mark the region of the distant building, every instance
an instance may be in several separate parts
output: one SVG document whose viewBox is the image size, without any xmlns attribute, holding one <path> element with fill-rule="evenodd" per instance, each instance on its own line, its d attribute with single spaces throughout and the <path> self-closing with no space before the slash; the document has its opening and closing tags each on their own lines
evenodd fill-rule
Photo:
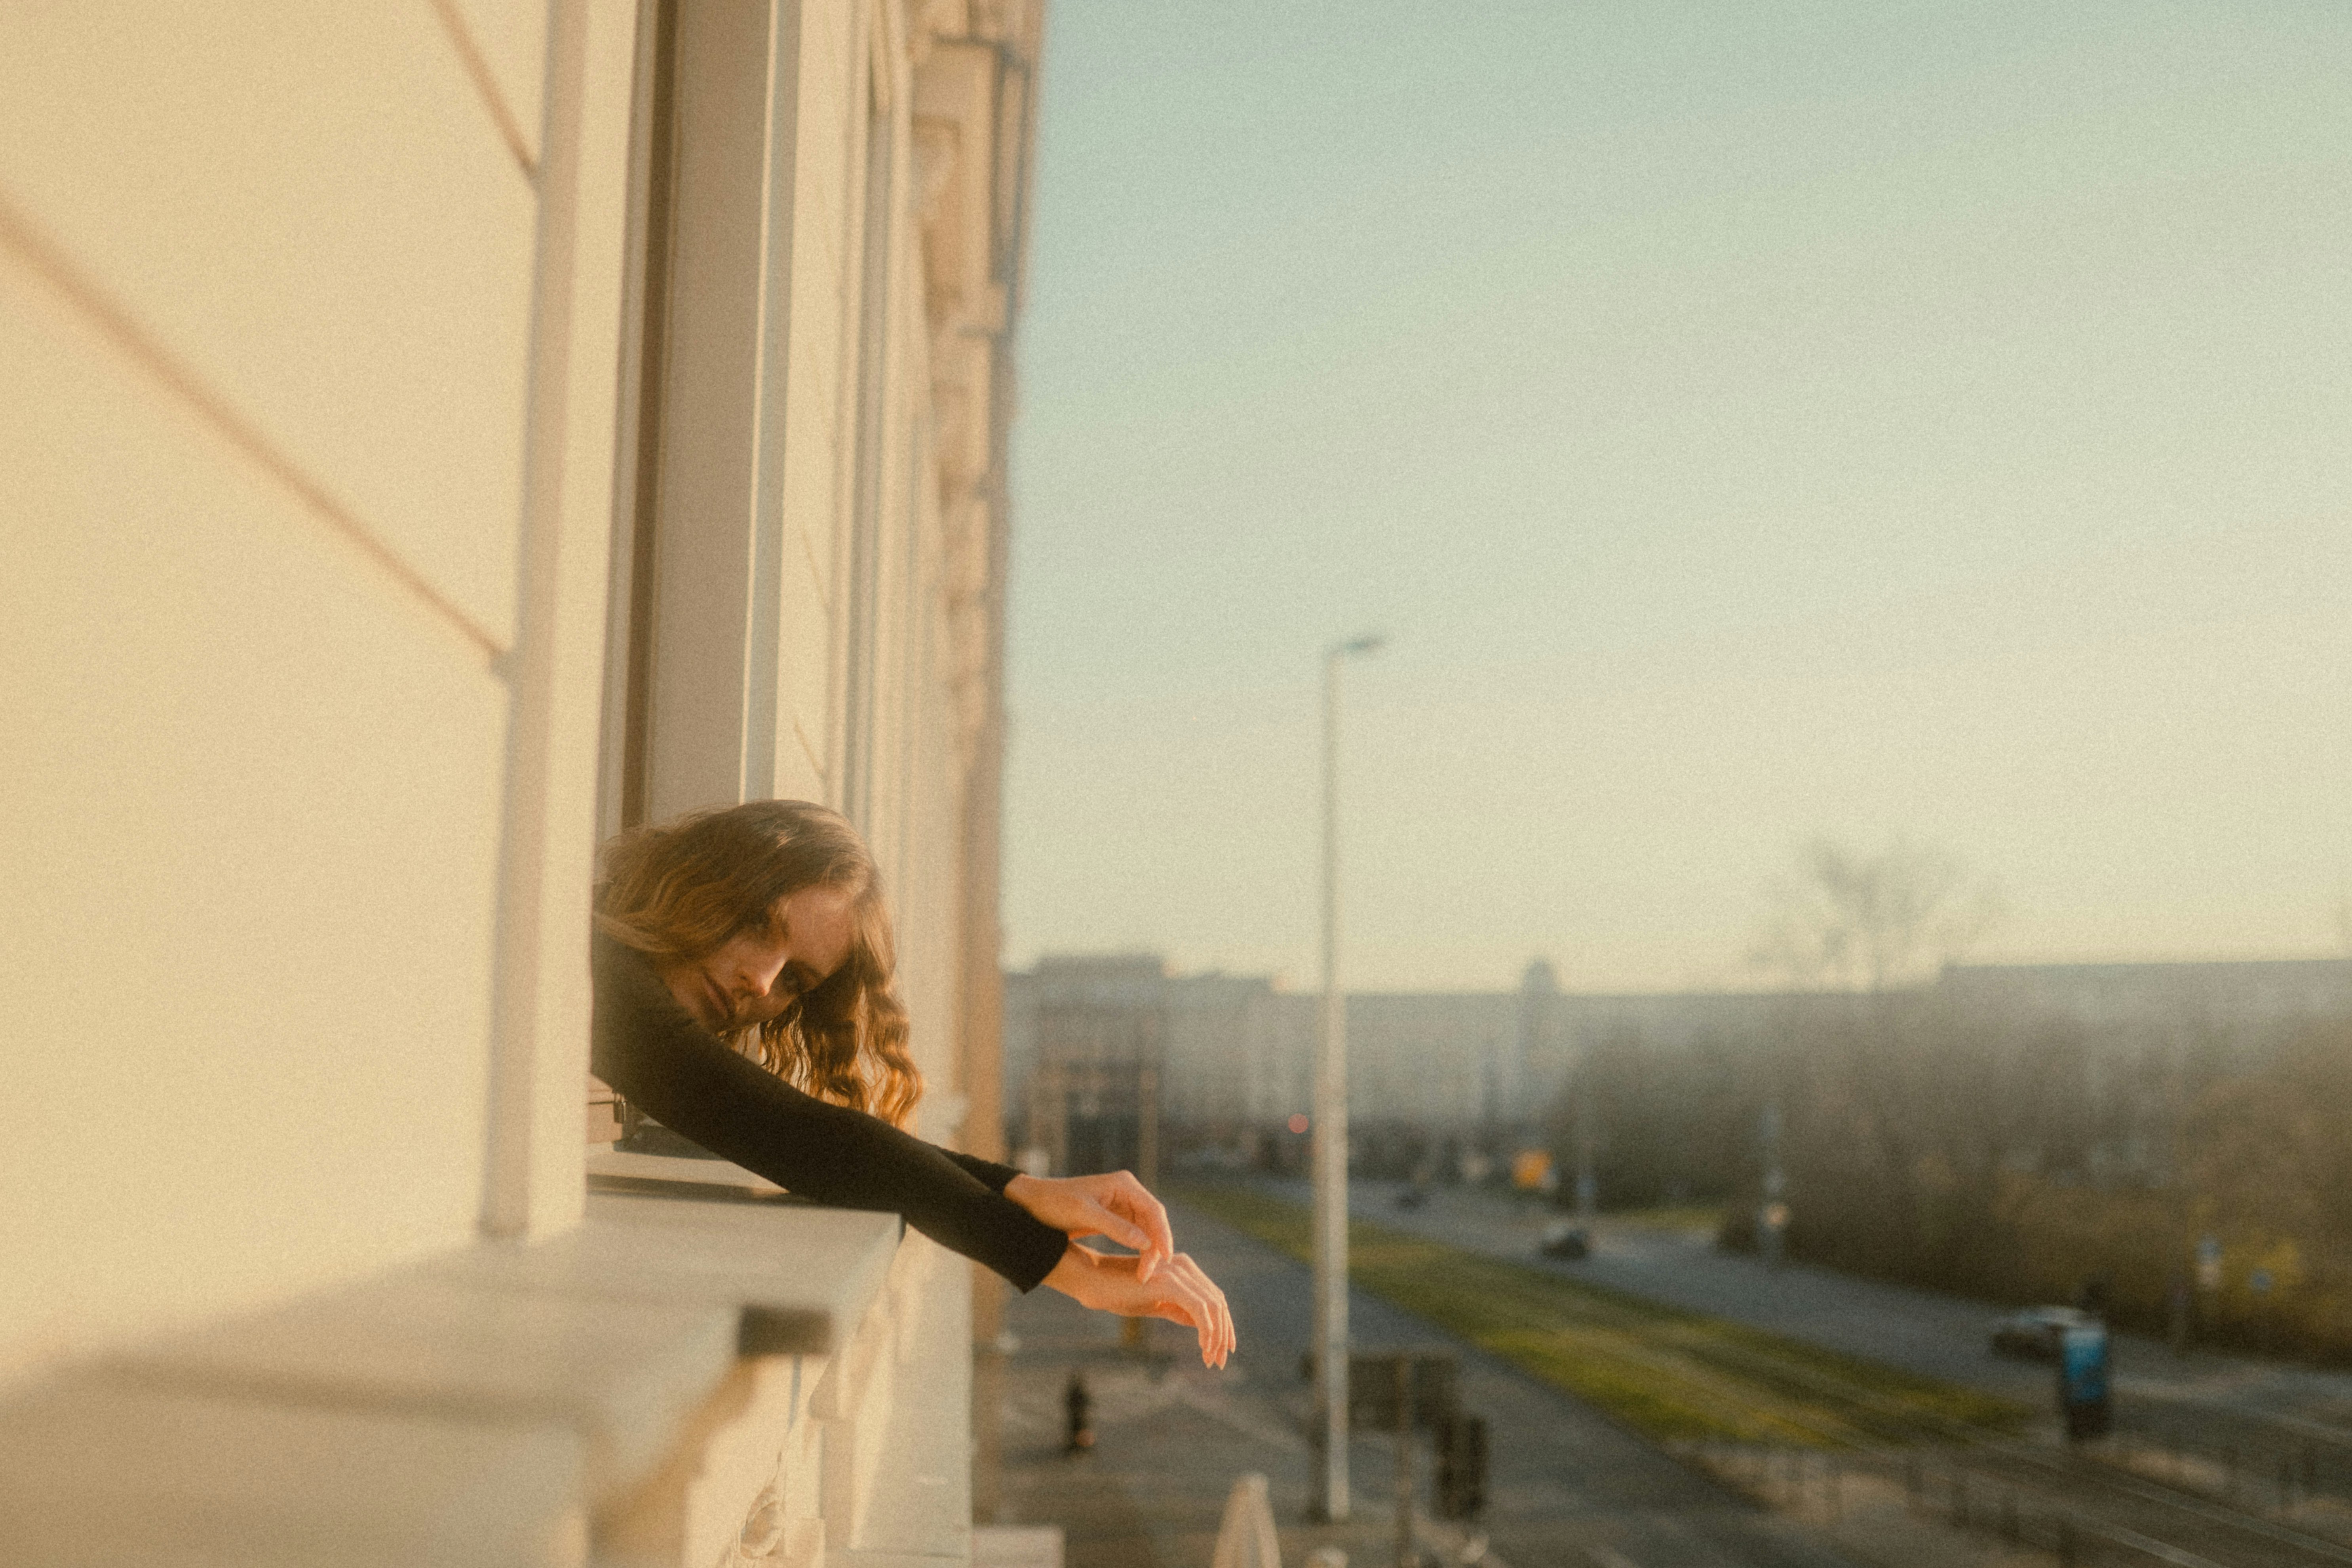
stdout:
<svg viewBox="0 0 2352 1568">
<path fill-rule="evenodd" d="M 2165 1038 L 2188 1048 L 2198 1043 L 2231 1053 L 2258 1047 L 2284 1028 L 2352 1012 L 2352 959 L 2284 959 L 2279 960 L 1947 965 L 1935 985 L 1954 999 L 2065 1017 L 2097 1036 Z"/>
<path fill-rule="evenodd" d="M 1026 1148 L 1042 1151 L 1053 1173 L 1074 1173 L 1155 1167 L 1168 989 L 1163 962 L 1154 955 L 1116 955 L 1052 958 L 1040 964 L 1034 984 L 1022 987 L 1021 1015 L 1032 1031 L 1023 1077 Z"/>
<path fill-rule="evenodd" d="M 1591 994 L 1563 991 L 1549 963 L 1531 962 L 1516 992 L 1355 993 L 1347 999 L 1351 1118 L 1455 1131 L 1530 1128 L 1566 1086 L 1578 1063 L 1603 1042 L 1684 1051 L 1709 1042 L 1732 1050 L 1784 1034 L 1798 1017 L 1785 991 Z M 1027 1107 L 1032 1130 L 1054 1096 L 1088 1093 L 1070 1064 L 1106 1058 L 1113 1039 L 1153 1038 L 1162 1119 L 1182 1128 L 1269 1127 L 1310 1108 L 1318 997 L 1278 990 L 1269 976 L 1171 975 L 1156 955 L 1104 958 L 1044 957 L 1034 970 L 1006 975 L 1005 1048 L 1009 1107 Z M 2159 1115 L 2154 1101 L 2138 1112 L 2127 1103 L 2150 1098 L 2158 1068 L 2242 1066 L 2293 1029 L 2317 1018 L 2352 1015 L 2352 959 L 2126 963 L 1948 965 L 1930 988 L 1957 1005 L 2075 1028 L 2084 1044 L 2093 1094 L 2123 1128 Z M 2146 1138 L 2125 1131 L 2101 1158 L 2120 1170 L 2157 1158 Z M 1061 1075 L 1041 1097 L 1029 1077 L 1048 1059 Z"/>
<path fill-rule="evenodd" d="M 1310 1110 L 1318 996 L 1278 990 L 1270 977 L 1225 974 L 1170 975 L 1156 955 L 1045 956 L 1034 969 L 1005 975 L 1004 1045 L 1008 1104 L 1014 1137 L 1054 1151 L 1057 1098 L 1090 1093 L 1088 1073 L 1155 1038 L 1160 1114 L 1169 1124 L 1198 1129 L 1267 1127 Z M 1550 965 L 1538 960 L 1516 992 L 1353 994 L 1347 1001 L 1351 1117 L 1461 1130 L 1531 1124 L 1563 1085 L 1577 1058 L 1604 1034 L 1637 1028 L 1643 1038 L 1678 1047 L 1710 1030 L 1728 1035 L 1753 1027 L 1775 995 L 1700 994 L 1616 996 L 1562 994 Z"/>
<path fill-rule="evenodd" d="M 1034 969 L 1005 977 L 1006 1100 L 1013 1141 L 1044 1152 L 1057 1173 L 1140 1166 L 1154 1162 L 1158 1121 L 1192 1128 L 1236 1128 L 1276 1123 L 1309 1103 L 1314 999 L 1276 992 L 1268 979 L 1213 973 L 1172 978 L 1156 955 L 1047 956 Z"/>
<path fill-rule="evenodd" d="M 1433 1128 L 1457 1130 L 1519 1121 L 1524 1113 L 1525 1083 L 1518 1082 L 1510 1100 L 1501 1092 L 1519 1053 L 1520 996 L 1516 993 L 1351 994 L 1347 1002 L 1350 1116 L 1365 1122 L 1412 1121 Z"/>
</svg>

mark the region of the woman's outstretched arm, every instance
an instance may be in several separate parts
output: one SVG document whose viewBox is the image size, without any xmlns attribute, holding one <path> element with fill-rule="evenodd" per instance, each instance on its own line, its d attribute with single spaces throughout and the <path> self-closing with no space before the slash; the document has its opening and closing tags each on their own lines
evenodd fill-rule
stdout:
<svg viewBox="0 0 2352 1568">
<path fill-rule="evenodd" d="M 1044 1282 L 1097 1310 L 1167 1319 L 1195 1328 L 1204 1362 L 1221 1366 L 1235 1343 L 1225 1298 L 1189 1258 L 1174 1251 L 1164 1210 L 1130 1173 L 1045 1180 L 930 1145 L 871 1116 L 807 1096 L 729 1047 L 679 1008 L 646 959 L 600 932 L 593 949 L 594 1007 L 593 1071 L 672 1131 L 798 1194 L 834 1205 L 898 1213 L 930 1238 L 993 1269 L 1024 1292 Z M 1104 1255 L 1076 1245 L 1071 1236 L 1103 1234 L 1139 1250 L 1135 1258 Z"/>
<path fill-rule="evenodd" d="M 800 1194 L 836 1206 L 895 1212 L 930 1238 L 992 1268 L 1024 1292 L 1048 1279 L 1072 1244 L 1062 1231 L 1042 1222 L 936 1148 L 874 1117 L 807 1096 L 731 1049 L 679 1008 L 646 959 L 601 931 L 594 938 L 592 958 L 594 1002 L 592 1070 L 625 1098 L 681 1135 Z"/>
</svg>

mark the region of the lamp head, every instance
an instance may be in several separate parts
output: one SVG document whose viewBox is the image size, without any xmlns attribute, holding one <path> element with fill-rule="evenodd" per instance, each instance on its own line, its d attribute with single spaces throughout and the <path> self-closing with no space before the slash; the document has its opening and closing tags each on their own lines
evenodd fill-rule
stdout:
<svg viewBox="0 0 2352 1568">
<path fill-rule="evenodd" d="M 1371 654 L 1384 647 L 1388 639 L 1384 633 L 1370 633 L 1335 646 L 1331 651 L 1339 656 L 1351 656 Z"/>
</svg>

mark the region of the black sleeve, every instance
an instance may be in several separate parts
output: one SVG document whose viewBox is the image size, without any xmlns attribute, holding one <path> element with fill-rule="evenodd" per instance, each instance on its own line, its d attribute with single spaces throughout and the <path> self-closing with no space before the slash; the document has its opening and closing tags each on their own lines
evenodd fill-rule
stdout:
<svg viewBox="0 0 2352 1568">
<path fill-rule="evenodd" d="M 646 959 L 600 932 L 593 949 L 593 1011 L 592 1071 L 664 1125 L 719 1155 L 817 1202 L 838 1207 L 898 1213 L 927 1237 L 992 1268 L 1024 1292 L 1034 1289 L 1063 1257 L 1068 1239 L 1000 1194 L 1013 1170 L 939 1149 L 874 1117 L 803 1094 L 730 1047 L 679 1008 Z"/>
<path fill-rule="evenodd" d="M 1013 1177 L 1022 1173 L 1018 1168 L 995 1163 L 961 1151 L 941 1148 L 939 1152 L 980 1181 L 991 1190 L 1002 1194 Z"/>
</svg>

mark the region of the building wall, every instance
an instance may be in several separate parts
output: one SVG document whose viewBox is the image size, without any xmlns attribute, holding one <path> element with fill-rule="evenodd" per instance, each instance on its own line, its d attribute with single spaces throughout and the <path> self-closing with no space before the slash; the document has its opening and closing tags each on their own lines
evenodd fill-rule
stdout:
<svg viewBox="0 0 2352 1568">
<path fill-rule="evenodd" d="M 1040 5 L 929 0 L 407 0 L 377 8 L 95 0 L 0 14 L 0 422 L 10 479 L 0 528 L 0 731 L 11 740 L 0 944 L 9 1137 L 0 1146 L 0 1382 L 27 1385 L 160 1335 L 482 1245 L 561 1237 L 583 1212 L 587 910 L 596 839 L 625 821 L 773 795 L 839 805 L 872 839 L 894 901 L 929 1136 L 957 1139 L 973 1085 L 993 1093 L 994 716 L 1000 710 L 1003 448 Z M 970 1272 L 914 1248 L 867 1339 L 922 1349 L 930 1394 L 958 1387 Z M 898 1425 L 886 1381 L 834 1397 L 871 1451 Z"/>
<path fill-rule="evenodd" d="M 478 0 L 460 10 L 121 4 L 11 8 L 0 23 L 0 378 L 11 492 L 0 514 L 0 664 L 12 754 L 5 930 L 11 1135 L 0 1153 L 10 1268 L 0 1271 L 0 1369 L 13 1370 L 161 1322 L 261 1300 L 468 1239 L 485 1205 L 506 765 L 524 564 L 546 18 L 541 5 Z"/>
<path fill-rule="evenodd" d="M 1134 1042 L 1150 1037 L 1161 1120 L 1194 1131 L 1276 1123 L 1310 1107 L 1315 1012 L 1313 999 L 1276 991 L 1265 976 L 1168 976 L 1156 956 L 1115 955 L 1107 957 L 1046 957 L 1033 970 L 1005 974 L 1003 1026 L 1006 1097 L 1013 1141 L 1058 1158 L 1060 1140 L 1050 1096 L 1078 1081 L 1062 1068 L 1135 1056 Z"/>
</svg>

